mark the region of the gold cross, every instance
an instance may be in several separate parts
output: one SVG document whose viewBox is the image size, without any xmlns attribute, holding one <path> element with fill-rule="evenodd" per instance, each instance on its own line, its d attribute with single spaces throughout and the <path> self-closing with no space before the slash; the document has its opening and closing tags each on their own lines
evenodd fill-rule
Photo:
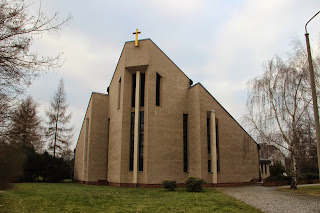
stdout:
<svg viewBox="0 0 320 213">
<path fill-rule="evenodd" d="M 138 29 L 135 30 L 137 31 L 132 34 L 136 34 L 135 45 L 137 48 L 138 44 L 138 34 L 142 33 L 138 31 Z"/>
</svg>

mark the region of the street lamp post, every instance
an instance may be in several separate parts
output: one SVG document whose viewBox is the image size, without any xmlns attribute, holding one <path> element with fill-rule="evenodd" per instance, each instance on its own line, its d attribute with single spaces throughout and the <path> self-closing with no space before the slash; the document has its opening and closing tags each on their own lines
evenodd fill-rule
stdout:
<svg viewBox="0 0 320 213">
<path fill-rule="evenodd" d="M 307 48 L 308 56 L 309 68 L 311 85 L 314 113 L 315 124 L 316 132 L 317 153 L 318 161 L 319 178 L 320 180 L 320 128 L 319 119 L 318 108 L 316 90 L 315 86 L 314 69 L 312 59 L 311 52 L 310 48 L 309 35 L 307 31 L 307 24 L 316 16 L 320 13 L 320 11 L 317 13 L 306 23 L 305 28 L 305 32 Z"/>
</svg>

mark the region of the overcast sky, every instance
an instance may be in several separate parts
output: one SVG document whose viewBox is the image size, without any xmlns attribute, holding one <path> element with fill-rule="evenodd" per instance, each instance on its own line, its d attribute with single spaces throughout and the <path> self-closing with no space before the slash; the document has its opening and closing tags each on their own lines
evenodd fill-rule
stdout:
<svg viewBox="0 0 320 213">
<path fill-rule="evenodd" d="M 225 108 L 237 121 L 241 123 L 241 118 L 245 113 L 247 94 L 246 84 L 248 80 L 262 74 L 264 63 L 276 54 L 285 57 L 292 47 L 291 42 L 296 38 L 301 39 L 304 45 L 304 25 L 310 18 L 320 10 L 320 0 L 230 0 L 226 1 L 210 0 L 119 0 L 115 1 L 107 0 L 42 0 L 43 11 L 50 17 L 58 10 L 60 19 L 67 18 L 70 14 L 72 18 L 59 34 L 44 35 L 41 39 L 35 41 L 32 50 L 40 52 L 44 56 L 53 56 L 63 52 L 62 58 L 64 62 L 63 66 L 53 72 L 49 72 L 36 79 L 27 91 L 39 104 L 40 115 L 43 116 L 51 98 L 58 85 L 60 78 L 64 78 L 68 101 L 70 105 L 69 110 L 73 115 L 72 122 L 75 126 L 74 147 L 76 143 L 91 93 L 96 92 L 105 93 L 109 84 L 125 42 L 134 40 L 133 32 L 138 28 L 141 33 L 139 39 L 150 38 L 157 44 L 194 83 L 201 82 L 207 89 Z M 311 45 L 315 48 L 319 44 L 320 14 L 307 26 L 311 39 Z M 35 6 L 39 5 L 38 0 L 33 0 Z"/>
</svg>

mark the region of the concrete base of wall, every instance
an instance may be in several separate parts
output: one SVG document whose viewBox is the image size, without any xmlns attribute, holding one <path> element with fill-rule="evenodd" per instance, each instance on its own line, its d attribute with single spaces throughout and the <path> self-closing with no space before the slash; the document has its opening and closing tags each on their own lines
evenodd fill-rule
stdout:
<svg viewBox="0 0 320 213">
<path fill-rule="evenodd" d="M 161 184 L 143 184 L 123 183 L 117 183 L 109 182 L 105 180 L 91 181 L 86 181 L 74 180 L 74 182 L 75 182 L 87 185 L 102 185 L 119 187 L 138 188 L 163 188 L 163 185 Z M 219 183 L 215 184 L 211 183 L 208 183 L 204 185 L 204 188 L 217 187 L 224 187 L 241 186 L 245 186 L 250 185 L 253 181 L 249 182 L 245 182 L 227 183 Z M 185 187 L 185 184 L 183 183 L 179 183 L 178 182 L 177 187 Z"/>
</svg>

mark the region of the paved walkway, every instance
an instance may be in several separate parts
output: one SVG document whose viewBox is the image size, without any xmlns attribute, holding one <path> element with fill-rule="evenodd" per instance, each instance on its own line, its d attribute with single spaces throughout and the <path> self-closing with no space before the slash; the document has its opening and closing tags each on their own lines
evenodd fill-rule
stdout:
<svg viewBox="0 0 320 213">
<path fill-rule="evenodd" d="M 305 213 L 320 213 L 320 197 L 315 196 L 291 194 L 291 193 L 279 191 L 276 190 L 277 187 L 250 186 L 249 186 L 245 186 L 241 187 L 222 187 L 217 189 L 224 193 L 244 202 L 259 209 L 264 212 L 269 213 Z"/>
</svg>

